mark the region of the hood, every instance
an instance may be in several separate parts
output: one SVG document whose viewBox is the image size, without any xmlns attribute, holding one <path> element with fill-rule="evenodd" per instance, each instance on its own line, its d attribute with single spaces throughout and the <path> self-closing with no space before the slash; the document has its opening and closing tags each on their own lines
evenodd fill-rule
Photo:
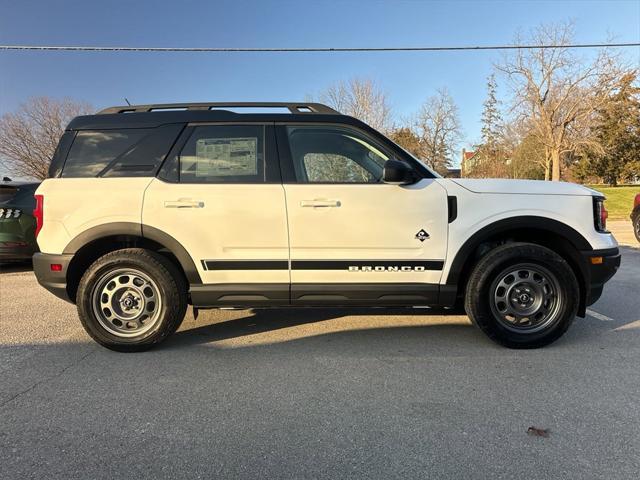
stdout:
<svg viewBox="0 0 640 480">
<path fill-rule="evenodd" d="M 489 179 L 449 179 L 464 188 L 475 193 L 506 194 L 522 194 L 555 195 L 590 196 L 594 195 L 601 196 L 602 194 L 589 188 L 576 184 L 565 182 L 555 182 L 536 180 Z"/>
</svg>

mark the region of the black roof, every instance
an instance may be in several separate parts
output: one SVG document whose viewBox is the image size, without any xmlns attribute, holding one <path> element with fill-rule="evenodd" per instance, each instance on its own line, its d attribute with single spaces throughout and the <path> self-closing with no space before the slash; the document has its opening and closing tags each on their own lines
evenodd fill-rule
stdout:
<svg viewBox="0 0 640 480">
<path fill-rule="evenodd" d="M 414 158 L 381 133 L 356 118 L 342 114 L 326 105 L 311 103 L 274 102 L 226 103 L 191 103 L 169 104 L 133 105 L 111 107 L 103 110 L 94 115 L 80 116 L 73 119 L 68 125 L 67 130 L 142 128 L 154 128 L 162 125 L 180 123 L 222 122 L 237 123 L 265 123 L 272 122 L 295 123 L 328 123 L 349 125 L 360 129 L 368 133 L 395 152 L 398 157 L 415 166 L 427 178 L 433 178 L 434 174 L 420 162 Z M 248 108 L 275 108 L 286 109 L 290 113 L 240 113 L 229 110 L 230 107 Z"/>
<path fill-rule="evenodd" d="M 316 103 L 266 102 L 221 102 L 216 103 L 192 103 L 133 105 L 111 107 L 103 110 L 94 115 L 79 116 L 73 119 L 68 126 L 68 130 L 123 128 L 152 128 L 160 125 L 172 123 L 207 122 L 275 122 L 279 121 L 308 122 L 348 123 L 362 127 L 363 123 L 351 117 L 343 115 L 328 106 Z M 225 109 L 234 107 L 241 108 L 274 108 L 287 109 L 291 113 L 240 113 Z"/>
</svg>

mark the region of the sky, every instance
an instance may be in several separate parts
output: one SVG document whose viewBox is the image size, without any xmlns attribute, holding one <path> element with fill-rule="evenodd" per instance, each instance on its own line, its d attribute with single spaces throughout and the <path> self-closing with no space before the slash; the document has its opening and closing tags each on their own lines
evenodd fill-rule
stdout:
<svg viewBox="0 0 640 480">
<path fill-rule="evenodd" d="M 488 45 L 512 43 L 516 32 L 525 33 L 541 23 L 574 21 L 577 43 L 640 42 L 640 0 L 523 1 L 350 1 L 280 1 L 102 0 L 64 1 L 0 0 L 0 44 L 199 47 L 363 47 Z M 124 103 L 124 96 L 132 103 L 161 103 L 195 101 L 300 101 L 321 91 L 332 83 L 356 77 L 373 79 L 385 92 L 397 118 L 410 116 L 437 88 L 446 87 L 458 106 L 465 139 L 460 145 L 472 145 L 480 139 L 480 117 L 486 93 L 486 79 L 503 54 L 497 51 L 366 53 L 187 53 L 42 52 L 0 51 L 0 114 L 13 110 L 31 96 L 67 97 L 89 102 L 98 109 Z M 640 47 L 625 48 L 623 56 L 629 63 L 640 66 Z M 581 55 L 589 56 L 592 52 L 580 51 Z"/>
</svg>

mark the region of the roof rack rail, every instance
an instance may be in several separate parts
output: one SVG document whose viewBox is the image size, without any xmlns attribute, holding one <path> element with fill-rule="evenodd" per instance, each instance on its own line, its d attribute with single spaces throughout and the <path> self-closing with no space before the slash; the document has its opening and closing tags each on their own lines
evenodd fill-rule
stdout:
<svg viewBox="0 0 640 480">
<path fill-rule="evenodd" d="M 318 103 L 311 103 L 303 102 L 299 103 L 281 102 L 216 102 L 214 103 L 183 103 L 161 104 L 133 105 L 119 106 L 109 107 L 98 112 L 98 114 L 112 114 L 142 112 L 150 112 L 168 110 L 188 110 L 186 111 L 223 109 L 227 107 L 256 108 L 287 108 L 293 114 L 339 114 L 339 112 L 328 106 Z"/>
</svg>

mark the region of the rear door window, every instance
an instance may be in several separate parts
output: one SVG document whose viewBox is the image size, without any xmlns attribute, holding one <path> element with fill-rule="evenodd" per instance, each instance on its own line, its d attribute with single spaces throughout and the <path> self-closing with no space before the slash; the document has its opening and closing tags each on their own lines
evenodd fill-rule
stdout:
<svg viewBox="0 0 640 480">
<path fill-rule="evenodd" d="M 179 177 L 181 183 L 265 183 L 265 149 L 264 145 L 265 129 L 264 125 L 205 125 L 195 127 L 194 131 L 180 153 L 179 162 Z"/>
</svg>

